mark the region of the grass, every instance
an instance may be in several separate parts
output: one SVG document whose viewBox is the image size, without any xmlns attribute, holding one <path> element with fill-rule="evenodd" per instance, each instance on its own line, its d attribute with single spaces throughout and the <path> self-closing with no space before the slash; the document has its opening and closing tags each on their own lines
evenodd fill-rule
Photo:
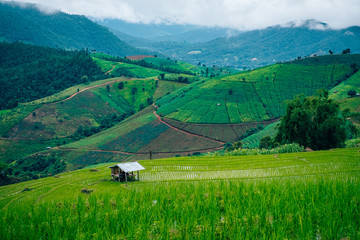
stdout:
<svg viewBox="0 0 360 240">
<path fill-rule="evenodd" d="M 126 78 L 110 78 L 108 79 L 107 79 L 91 82 L 78 85 L 68 88 L 60 92 L 50 96 L 30 102 L 21 104 L 22 105 L 28 106 L 28 105 L 32 106 L 41 104 L 45 104 L 59 101 L 67 98 L 76 93 L 79 88 L 79 91 L 83 90 L 86 88 L 93 87 L 97 85 L 105 84 L 111 82 L 113 82 L 125 79 Z"/>
<path fill-rule="evenodd" d="M 358 71 L 358 72 L 348 79 L 330 90 L 329 94 L 331 98 L 335 100 L 339 100 L 344 99 L 349 97 L 346 93 L 350 90 L 355 90 L 358 94 L 360 91 L 360 71 Z"/>
<path fill-rule="evenodd" d="M 293 63 L 277 64 L 261 68 L 251 71 L 240 73 L 224 77 L 219 77 L 206 81 L 196 82 L 170 94 L 156 102 L 160 106 L 158 113 L 168 118 L 188 123 L 194 123 L 229 124 L 269 120 L 282 116 L 285 112 L 285 101 L 292 99 L 296 94 L 314 95 L 319 88 L 330 89 L 335 86 L 337 82 L 346 80 L 353 72 L 351 65 L 355 62 L 360 63 L 360 55 L 355 55 L 350 58 L 339 56 L 328 57 L 330 56 L 321 57 L 309 60 L 307 59 Z M 351 82 L 357 82 L 357 74 Z"/>
<path fill-rule="evenodd" d="M 200 151 L 207 151 L 221 146 L 223 144 L 210 140 L 177 131 L 158 121 L 153 113 L 154 109 L 153 105 L 137 113 L 111 128 L 89 137 L 82 140 L 61 146 L 60 149 L 53 149 L 50 151 L 59 151 L 63 153 L 63 157 L 69 166 L 68 169 L 73 169 L 86 166 L 95 162 L 103 162 L 116 160 L 121 161 L 129 158 L 136 159 L 147 158 L 150 149 L 153 153 L 153 158 L 160 158 L 170 156 L 174 156 L 178 154 L 185 155 Z M 127 153 L 122 155 L 119 151 Z"/>
<path fill-rule="evenodd" d="M 48 147 L 54 147 L 65 144 L 63 142 L 71 142 L 71 139 L 57 139 L 45 141 L 38 141 L 22 140 L 18 140 L 0 139 L 0 162 L 5 162 L 9 163 L 14 161 L 14 160 L 22 158 L 35 152 L 39 152 L 44 150 Z"/>
<path fill-rule="evenodd" d="M 93 59 L 102 69 L 105 72 L 109 75 L 115 77 L 119 77 L 122 75 L 131 75 L 131 77 L 142 78 L 152 77 L 156 77 L 160 75 L 164 71 L 155 70 L 157 69 L 147 68 L 138 65 L 112 61 L 108 60 L 101 59 L 93 56 Z"/>
<path fill-rule="evenodd" d="M 17 124 L 37 108 L 40 106 L 20 106 L 18 107 L 13 109 L 7 110 L 0 110 L 0 124 L 1 126 L 0 131 L 0 135 L 4 137 L 6 137 L 13 126 Z"/>
<path fill-rule="evenodd" d="M 155 120 L 157 118 L 152 114 L 153 108 L 149 107 L 142 111 L 137 113 L 129 118 L 111 128 L 99 133 L 82 140 L 63 146 L 68 148 L 72 148 L 93 149 L 97 149 L 99 146 L 115 139 L 118 137 L 125 135 Z"/>
<path fill-rule="evenodd" d="M 279 122 L 275 122 L 275 123 L 270 124 L 267 126 L 262 130 L 249 136 L 242 140 L 243 144 L 243 148 L 258 148 L 259 146 L 260 140 L 264 137 L 268 136 L 273 137 L 275 137 L 277 132 L 276 127 L 278 123 Z"/>
<path fill-rule="evenodd" d="M 200 72 L 200 68 L 191 64 L 184 62 L 180 61 L 176 61 L 167 59 L 159 58 L 147 58 L 143 59 L 145 62 L 153 64 L 154 66 L 161 67 L 169 68 L 180 71 L 181 72 L 188 71 L 194 73 L 198 73 Z"/>
<path fill-rule="evenodd" d="M 38 239 L 42 238 L 59 239 L 102 239 L 106 238 L 129 239 L 358 239 L 360 235 L 360 215 L 359 211 L 360 195 L 360 157 L 359 148 L 326 151 L 259 156 L 227 157 L 199 157 L 175 158 L 140 162 L 146 169 L 140 173 L 141 182 L 123 184 L 110 181 L 110 170 L 105 166 L 99 166 L 38 180 L 0 187 L 0 205 L 2 213 L 0 220 L 0 239 Z M 81 189 L 87 189 L 89 193 L 82 193 Z"/>
<path fill-rule="evenodd" d="M 159 80 L 158 83 L 158 85 L 154 94 L 154 97 L 153 95 L 154 100 L 157 100 L 162 97 L 187 85 L 188 84 L 183 83 L 167 81 L 163 81 Z"/>
</svg>

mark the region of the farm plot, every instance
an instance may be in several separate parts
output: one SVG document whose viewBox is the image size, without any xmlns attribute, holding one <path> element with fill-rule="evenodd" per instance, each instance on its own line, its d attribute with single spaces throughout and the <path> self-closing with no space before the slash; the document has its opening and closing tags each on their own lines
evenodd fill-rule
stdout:
<svg viewBox="0 0 360 240">
<path fill-rule="evenodd" d="M 315 65 L 309 65 L 307 61 L 303 65 L 299 63 L 295 64 L 278 64 L 261 68 L 251 71 L 232 75 L 192 84 L 183 89 L 161 99 L 156 103 L 159 105 L 158 114 L 168 118 L 188 123 L 220 123 L 224 124 L 235 123 L 259 121 L 264 121 L 278 118 L 285 113 L 285 101 L 291 99 L 296 95 L 303 93 L 306 95 L 314 95 L 319 88 L 331 89 L 336 84 L 347 79 L 354 73 L 353 62 L 343 63 L 339 63 L 334 57 L 330 64 L 322 64 L 320 57 Z M 328 59 L 325 57 L 325 63 Z"/>
<path fill-rule="evenodd" d="M 60 138 L 67 137 L 73 134 L 80 125 L 87 126 L 97 125 L 101 118 L 115 114 L 121 114 L 125 112 L 121 107 L 113 108 L 112 106 L 108 105 L 98 96 L 89 91 L 85 91 L 78 94 L 74 97 L 64 102 L 53 103 L 45 105 L 35 110 L 9 131 L 9 136 L 14 139 L 22 139 L 35 140 Z M 129 108 L 128 104 L 122 106 Z"/>
<path fill-rule="evenodd" d="M 260 125 L 266 126 L 273 123 L 273 122 L 277 121 L 276 119 L 267 121 L 255 122 L 244 123 L 238 124 L 204 124 L 186 123 L 167 118 L 163 118 L 164 121 L 173 126 L 187 132 L 210 138 L 210 139 L 214 139 L 225 142 L 232 142 L 237 140 L 249 130 L 253 128 L 257 128 L 259 124 Z"/>
<path fill-rule="evenodd" d="M 157 118 L 153 114 L 154 108 L 151 106 L 135 114 L 118 124 L 111 128 L 89 137 L 73 143 L 62 146 L 65 148 L 70 148 L 90 150 L 93 149 L 99 149 L 98 147 L 108 142 L 112 141 L 116 139 L 120 136 L 123 136 L 155 120 Z"/>
<path fill-rule="evenodd" d="M 262 130 L 249 136 L 242 140 L 243 146 L 243 148 L 255 148 L 259 147 L 259 143 L 262 138 L 268 136 L 273 137 L 275 136 L 277 131 L 276 128 L 278 122 L 275 122 L 268 125 Z"/>
<path fill-rule="evenodd" d="M 155 101 L 166 95 L 170 94 L 170 93 L 175 91 L 187 85 L 188 84 L 176 82 L 164 81 L 158 80 L 157 87 L 156 89 L 153 97 Z"/>
<path fill-rule="evenodd" d="M 161 67 L 165 69 L 163 70 L 169 69 L 171 73 L 172 71 L 185 72 L 199 73 L 201 72 L 200 68 L 191 64 L 179 61 L 175 61 L 161 58 L 144 58 L 143 60 L 148 63 L 150 63 L 157 67 Z"/>
<path fill-rule="evenodd" d="M 52 177 L 0 187 L 0 206 L 4 214 L 0 221 L 0 239 L 39 239 L 45 235 L 51 239 L 63 238 L 74 239 L 82 238 L 97 239 L 114 235 L 124 238 L 137 239 L 259 239 L 267 238 L 282 239 L 315 239 L 320 236 L 324 239 L 358 239 L 360 222 L 359 214 L 360 184 L 359 148 L 326 151 L 260 156 L 230 157 L 194 157 L 163 159 L 140 162 L 146 169 L 140 174 L 141 182 L 123 184 L 111 181 L 110 172 L 107 166 L 101 165 Z"/>
<path fill-rule="evenodd" d="M 205 138 L 190 135 L 170 128 L 164 132 L 155 139 L 145 146 L 137 152 L 147 152 L 150 150 L 156 153 L 175 153 L 179 154 L 183 153 L 185 154 L 191 152 L 207 152 L 212 150 L 216 148 L 222 147 L 222 144 L 208 139 L 203 139 Z"/>
<path fill-rule="evenodd" d="M 131 153 L 135 153 L 148 144 L 153 140 L 157 138 L 169 128 L 168 126 L 163 124 L 156 120 L 133 130 L 124 135 L 120 136 L 113 140 L 103 144 L 99 146 L 99 149 L 104 150 L 111 150 L 122 151 Z"/>
</svg>

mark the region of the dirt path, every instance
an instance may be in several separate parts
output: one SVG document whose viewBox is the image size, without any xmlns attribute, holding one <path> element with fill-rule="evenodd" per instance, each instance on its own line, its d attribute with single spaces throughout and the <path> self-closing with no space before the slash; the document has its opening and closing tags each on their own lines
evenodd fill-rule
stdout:
<svg viewBox="0 0 360 240">
<path fill-rule="evenodd" d="M 112 68 L 112 69 L 109 70 L 104 74 L 107 75 L 115 69 L 116 65 L 115 64 Z"/>
<path fill-rule="evenodd" d="M 112 83 L 114 83 L 118 81 L 118 80 L 119 79 L 115 80 L 104 83 L 92 86 L 85 88 L 73 94 L 67 98 L 57 101 L 57 102 L 61 102 L 66 101 L 74 97 L 78 94 L 85 91 L 90 89 L 99 87 L 100 86 L 106 85 Z M 55 102 L 50 102 L 53 103 Z"/>
<path fill-rule="evenodd" d="M 208 137 L 192 133 L 185 131 L 181 129 L 177 128 L 162 120 L 160 116 L 156 113 L 156 111 L 153 112 L 154 114 L 160 122 L 175 130 L 186 134 L 192 136 L 199 137 L 216 142 L 221 144 L 225 144 L 226 143 L 218 140 L 216 140 L 212 139 Z"/>
</svg>

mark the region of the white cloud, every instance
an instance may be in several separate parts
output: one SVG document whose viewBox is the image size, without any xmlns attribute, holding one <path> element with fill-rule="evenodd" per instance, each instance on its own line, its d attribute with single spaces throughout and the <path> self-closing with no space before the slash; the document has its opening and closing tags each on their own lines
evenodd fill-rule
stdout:
<svg viewBox="0 0 360 240">
<path fill-rule="evenodd" d="M 264 28 L 271 25 L 284 24 L 291 21 L 296 22 L 302 21 L 308 19 L 316 19 L 320 21 L 328 23 L 332 28 L 341 28 L 353 25 L 360 25 L 360 0 L 75 0 L 71 1 L 57 0 L 26 0 L 29 2 L 42 4 L 69 13 L 86 15 L 97 18 L 117 18 L 131 22 L 158 23 L 165 22 L 186 23 L 213 26 L 217 26 L 230 27 L 242 29 L 253 29 Z"/>
</svg>

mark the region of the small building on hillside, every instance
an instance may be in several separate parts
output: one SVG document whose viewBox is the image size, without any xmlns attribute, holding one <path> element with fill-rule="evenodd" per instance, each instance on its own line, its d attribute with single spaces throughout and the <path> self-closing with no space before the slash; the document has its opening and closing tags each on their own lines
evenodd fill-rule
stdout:
<svg viewBox="0 0 360 240">
<path fill-rule="evenodd" d="M 140 170 L 142 170 L 146 169 L 137 162 L 129 162 L 127 163 L 120 163 L 109 167 L 111 170 L 111 175 L 114 180 L 118 180 L 119 182 L 123 181 L 127 182 L 128 181 L 136 181 L 136 175 L 137 175 L 137 180 L 140 181 Z M 136 172 L 138 173 L 136 174 L 133 173 Z"/>
</svg>

